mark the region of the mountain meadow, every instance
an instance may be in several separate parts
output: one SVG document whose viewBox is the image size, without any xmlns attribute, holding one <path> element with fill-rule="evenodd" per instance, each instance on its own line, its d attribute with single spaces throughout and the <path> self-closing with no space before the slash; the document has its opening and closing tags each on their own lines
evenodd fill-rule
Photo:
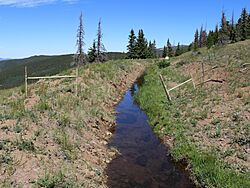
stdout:
<svg viewBox="0 0 250 188">
<path fill-rule="evenodd" d="M 168 38 L 162 47 L 157 47 L 156 40 L 148 39 L 143 29 L 129 29 L 126 52 L 107 52 L 103 41 L 102 18 L 98 21 L 96 38 L 85 53 L 85 29 L 83 13 L 80 13 L 75 54 L 55 55 L 39 55 L 21 59 L 0 60 L 0 187 L 69 188 L 81 187 L 88 188 L 163 188 L 167 187 L 186 188 L 250 188 L 250 15 L 244 7 L 238 19 L 233 16 L 229 21 L 223 9 L 220 21 L 213 29 L 207 30 L 207 24 L 195 29 L 191 44 L 171 43 L 172 39 Z M 42 2 L 25 1 L 18 5 L 13 1 L 4 3 L 0 1 L 0 6 L 9 6 L 17 8 L 38 8 Z M 61 1 L 69 6 L 76 6 L 77 1 Z M 52 6 L 59 1 L 53 1 L 46 6 Z M 112 45 L 117 45 L 115 38 Z"/>
</svg>

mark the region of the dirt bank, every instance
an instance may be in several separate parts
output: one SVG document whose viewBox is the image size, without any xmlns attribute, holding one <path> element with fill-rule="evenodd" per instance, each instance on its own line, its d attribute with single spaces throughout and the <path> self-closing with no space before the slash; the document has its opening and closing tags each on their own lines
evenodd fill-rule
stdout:
<svg viewBox="0 0 250 188">
<path fill-rule="evenodd" d="M 79 96 L 75 97 L 72 81 L 68 80 L 46 81 L 41 81 L 30 86 L 30 96 L 23 104 L 22 91 L 19 90 L 2 94 L 3 98 L 0 102 L 0 104 L 5 107 L 0 110 L 1 117 L 0 122 L 0 186 L 18 187 L 19 186 L 30 187 L 34 185 L 38 187 L 47 186 L 61 186 L 102 187 L 106 187 L 106 176 L 103 171 L 116 153 L 116 149 L 107 149 L 107 142 L 112 133 L 109 131 L 115 124 L 114 113 L 114 107 L 127 89 L 144 71 L 144 62 L 120 61 L 113 61 L 105 64 L 98 64 L 85 66 L 80 69 Z"/>
</svg>

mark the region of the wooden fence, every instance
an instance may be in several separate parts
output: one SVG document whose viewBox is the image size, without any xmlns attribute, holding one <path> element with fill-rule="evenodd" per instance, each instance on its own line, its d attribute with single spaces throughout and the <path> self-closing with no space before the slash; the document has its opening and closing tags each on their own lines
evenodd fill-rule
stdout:
<svg viewBox="0 0 250 188">
<path fill-rule="evenodd" d="M 172 101 L 171 94 L 170 96 L 170 91 L 171 91 L 178 88 L 179 87 L 187 83 L 192 81 L 194 89 L 195 89 L 196 85 L 195 87 L 195 83 L 191 75 L 191 79 L 186 80 L 185 82 L 181 83 L 176 86 L 172 87 L 174 88 L 167 89 L 167 87 L 164 82 L 164 80 L 161 74 L 160 73 L 160 78 L 165 91 L 167 97 L 169 101 Z"/>
<path fill-rule="evenodd" d="M 25 65 L 25 96 L 27 99 L 28 95 L 28 80 L 32 80 L 47 79 L 57 79 L 68 78 L 75 79 L 75 91 L 77 97 L 78 93 L 78 75 L 79 77 L 78 66 L 76 69 L 76 74 L 74 75 L 68 75 L 56 76 L 52 76 L 36 77 L 29 77 L 28 74 L 27 68 Z"/>
<path fill-rule="evenodd" d="M 193 77 L 190 73 L 191 78 L 181 83 L 176 86 L 175 86 L 172 88 L 168 89 L 167 86 L 166 86 L 162 75 L 160 73 L 160 79 L 164 89 L 166 95 L 169 101 L 172 101 L 171 94 L 170 96 L 170 91 L 171 91 L 178 88 L 179 87 L 189 82 L 192 82 L 194 89 L 198 86 L 210 81 L 222 83 L 224 81 L 212 79 L 204 80 L 205 74 L 205 73 L 217 68 L 219 67 L 216 65 L 208 69 L 204 70 L 203 64 L 202 66 L 202 76 L 196 79 L 198 79 L 203 78 L 201 83 L 195 84 L 195 82 Z"/>
</svg>

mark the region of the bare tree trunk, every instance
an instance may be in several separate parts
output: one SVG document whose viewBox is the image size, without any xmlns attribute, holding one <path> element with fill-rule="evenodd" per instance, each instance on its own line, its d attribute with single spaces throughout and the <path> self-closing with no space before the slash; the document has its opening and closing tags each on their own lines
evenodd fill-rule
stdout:
<svg viewBox="0 0 250 188">
<path fill-rule="evenodd" d="M 102 38 L 101 25 L 101 18 L 100 18 L 98 23 L 98 27 L 97 42 L 97 61 L 99 62 L 102 60 L 100 59 L 101 53 L 101 42 Z"/>
<path fill-rule="evenodd" d="M 79 65 L 84 63 L 85 62 L 84 49 L 83 51 L 84 43 L 84 36 L 85 32 L 84 34 L 83 21 L 83 17 L 82 12 L 80 16 L 79 20 L 80 18 L 80 22 L 77 32 L 77 51 L 74 58 L 75 60 L 76 65 L 79 67 Z"/>
</svg>

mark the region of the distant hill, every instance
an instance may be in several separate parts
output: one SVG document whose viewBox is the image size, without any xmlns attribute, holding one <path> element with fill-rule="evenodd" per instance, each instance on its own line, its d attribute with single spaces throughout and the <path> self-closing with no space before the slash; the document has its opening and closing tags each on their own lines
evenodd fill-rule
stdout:
<svg viewBox="0 0 250 188">
<path fill-rule="evenodd" d="M 0 61 L 0 89 L 13 87 L 18 86 L 24 83 L 24 67 L 27 66 L 28 70 L 29 76 L 37 76 L 52 75 L 57 74 L 61 72 L 70 68 L 73 60 L 73 54 L 69 54 L 67 55 L 45 56 L 33 56 L 28 58 L 22 59 L 6 60 Z M 117 52 L 107 52 L 109 60 L 124 59 L 126 55 L 125 53 Z"/>
<path fill-rule="evenodd" d="M 4 88 L 9 88 L 17 86 L 23 83 L 24 81 L 24 67 L 27 66 L 28 68 L 28 72 L 30 73 L 30 77 L 31 76 L 37 75 L 35 76 L 51 75 L 56 74 L 60 72 L 69 68 L 72 61 L 72 55 L 63 55 L 59 56 L 34 56 L 29 58 L 13 60 L 5 60 L 0 62 L 0 81 L 1 89 Z"/>
</svg>

